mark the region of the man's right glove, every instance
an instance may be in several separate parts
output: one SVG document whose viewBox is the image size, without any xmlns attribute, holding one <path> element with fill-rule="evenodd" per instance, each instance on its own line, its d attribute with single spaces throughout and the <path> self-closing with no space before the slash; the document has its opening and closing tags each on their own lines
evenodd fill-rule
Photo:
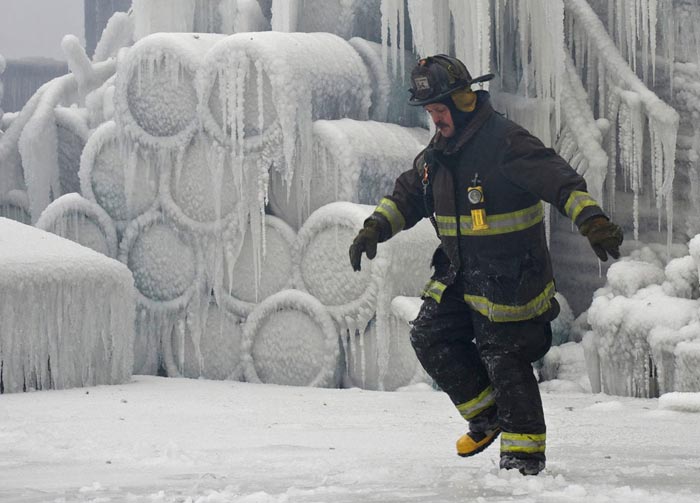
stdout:
<svg viewBox="0 0 700 503">
<path fill-rule="evenodd" d="M 375 220 L 369 219 L 365 221 L 363 229 L 359 231 L 349 249 L 350 262 L 354 271 L 361 271 L 361 261 L 362 253 L 365 252 L 368 259 L 375 259 L 380 233 L 379 223 Z"/>
<path fill-rule="evenodd" d="M 601 261 L 606 261 L 609 255 L 616 259 L 620 256 L 619 248 L 623 241 L 623 233 L 621 227 L 602 216 L 596 216 L 584 221 L 580 228 L 580 233 L 588 238 L 590 244 L 594 251 Z"/>
</svg>

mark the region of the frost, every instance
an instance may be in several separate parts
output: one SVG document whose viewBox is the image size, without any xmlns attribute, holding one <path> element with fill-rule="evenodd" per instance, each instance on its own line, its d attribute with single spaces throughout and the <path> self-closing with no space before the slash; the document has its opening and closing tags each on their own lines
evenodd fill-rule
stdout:
<svg viewBox="0 0 700 503">
<path fill-rule="evenodd" d="M 42 213 L 36 224 L 37 228 L 53 233 L 87 247 L 112 258 L 117 258 L 117 238 L 116 229 L 109 215 L 98 205 L 89 201 L 76 193 L 70 193 L 60 197 L 52 202 Z"/>
<path fill-rule="evenodd" d="M 131 375 L 133 356 L 133 331 L 135 294 L 130 272 L 122 264 L 62 238 L 0 217 L 0 284 L 0 327 L 0 360 L 1 364 L 0 386 L 4 392 L 18 392 L 33 389 L 55 389 L 127 382 Z"/>
<path fill-rule="evenodd" d="M 339 355 L 339 346 L 337 334 L 332 318 L 316 298 L 306 293 L 295 290 L 285 290 L 269 297 L 259 304 L 247 319 L 243 332 L 242 345 L 243 361 L 246 379 L 253 382 L 330 387 L 337 386 L 336 368 Z"/>
</svg>

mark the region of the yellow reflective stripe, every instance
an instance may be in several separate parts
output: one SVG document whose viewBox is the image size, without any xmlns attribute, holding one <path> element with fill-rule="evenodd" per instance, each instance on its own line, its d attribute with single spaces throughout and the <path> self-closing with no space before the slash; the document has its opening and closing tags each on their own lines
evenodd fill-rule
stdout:
<svg viewBox="0 0 700 503">
<path fill-rule="evenodd" d="M 477 397 L 467 402 L 457 405 L 457 408 L 461 415 L 468 421 L 486 409 L 494 405 L 495 404 L 494 391 L 491 385 L 489 386 L 481 392 Z"/>
<path fill-rule="evenodd" d="M 438 231 L 441 236 L 457 236 L 457 221 L 456 217 L 439 215 L 436 215 L 436 220 L 438 228 Z"/>
<path fill-rule="evenodd" d="M 598 206 L 598 204 L 587 192 L 579 191 L 572 191 L 564 207 L 565 213 L 574 222 L 584 208 L 592 206 Z"/>
<path fill-rule="evenodd" d="M 550 281 L 546 286 L 543 292 L 525 304 L 514 306 L 494 303 L 485 297 L 464 294 L 464 299 L 471 308 L 493 321 L 500 322 L 508 322 L 521 321 L 534 318 L 546 312 L 551 306 L 550 300 L 556 293 L 553 281 Z"/>
<path fill-rule="evenodd" d="M 541 453 L 545 452 L 546 444 L 546 434 L 520 434 L 516 433 L 502 432 L 501 435 L 501 453 L 508 452 L 531 453 Z"/>
<path fill-rule="evenodd" d="M 430 280 L 424 288 L 422 295 L 424 297 L 431 297 L 439 303 L 441 302 L 441 298 L 447 286 L 441 282 L 434 280 Z"/>
<path fill-rule="evenodd" d="M 459 220 L 459 226 L 460 234 L 464 236 L 472 236 L 495 235 L 503 234 L 520 231 L 533 226 L 544 220 L 544 209 L 542 203 L 538 202 L 533 206 L 513 212 L 490 215 L 486 214 L 486 221 L 489 228 L 474 231 L 472 219 L 471 215 L 460 215 Z M 457 217 L 438 215 L 436 218 L 440 234 L 444 236 L 457 236 Z"/>
<path fill-rule="evenodd" d="M 382 198 L 375 210 L 375 212 L 380 214 L 388 220 L 391 226 L 392 236 L 402 230 L 405 226 L 405 219 L 394 202 L 387 198 Z"/>
</svg>

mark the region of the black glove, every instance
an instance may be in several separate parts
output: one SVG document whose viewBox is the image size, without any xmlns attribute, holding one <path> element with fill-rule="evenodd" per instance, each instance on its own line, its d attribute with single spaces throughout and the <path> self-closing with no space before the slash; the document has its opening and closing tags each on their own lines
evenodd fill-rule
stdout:
<svg viewBox="0 0 700 503">
<path fill-rule="evenodd" d="M 601 216 L 595 216 L 587 220 L 581 225 L 580 230 L 581 234 L 587 237 L 594 251 L 601 261 L 606 261 L 609 255 L 616 259 L 620 256 L 619 248 L 623 241 L 623 232 L 620 226 Z"/>
<path fill-rule="evenodd" d="M 369 219 L 364 222 L 364 228 L 358 233 L 349 249 L 350 262 L 354 271 L 361 271 L 361 261 L 362 253 L 365 252 L 368 259 L 372 259 L 376 256 L 377 246 L 379 239 L 380 232 L 379 223 L 375 220 Z"/>
</svg>

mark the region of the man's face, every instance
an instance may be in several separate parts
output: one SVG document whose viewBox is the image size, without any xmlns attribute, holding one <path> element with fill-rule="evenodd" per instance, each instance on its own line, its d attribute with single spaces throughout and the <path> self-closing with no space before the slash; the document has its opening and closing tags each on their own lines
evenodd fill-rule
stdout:
<svg viewBox="0 0 700 503">
<path fill-rule="evenodd" d="M 436 127 L 444 137 L 449 138 L 454 135 L 455 129 L 452 117 L 449 108 L 445 105 L 441 103 L 434 103 L 423 106 L 424 108 L 429 114 Z"/>
</svg>

